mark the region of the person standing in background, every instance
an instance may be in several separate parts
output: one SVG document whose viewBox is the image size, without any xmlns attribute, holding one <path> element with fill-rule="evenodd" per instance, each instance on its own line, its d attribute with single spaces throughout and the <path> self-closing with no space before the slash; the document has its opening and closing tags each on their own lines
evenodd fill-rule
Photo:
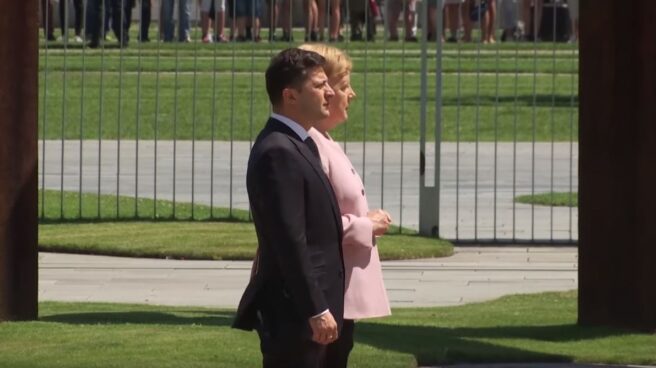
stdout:
<svg viewBox="0 0 656 368">
<path fill-rule="evenodd" d="M 81 36 L 83 19 L 83 0 L 73 0 L 74 12 L 74 20 L 75 34 L 74 38 L 75 42 L 80 43 L 84 42 Z M 59 40 L 65 41 L 66 42 L 68 38 L 68 20 L 70 20 L 70 16 L 68 14 L 68 0 L 59 0 L 59 16 L 61 32 L 61 36 Z"/>
<path fill-rule="evenodd" d="M 162 36 L 164 42 L 172 42 L 174 39 L 175 28 L 174 17 L 174 3 L 176 0 L 162 0 L 161 7 L 161 19 L 163 38 Z M 191 42 L 190 33 L 190 7 L 189 0 L 177 0 L 178 7 L 178 42 Z"/>
</svg>

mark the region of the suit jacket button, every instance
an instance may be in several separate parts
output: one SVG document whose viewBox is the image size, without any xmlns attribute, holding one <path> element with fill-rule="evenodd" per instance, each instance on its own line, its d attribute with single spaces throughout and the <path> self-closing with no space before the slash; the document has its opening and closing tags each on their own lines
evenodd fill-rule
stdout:
<svg viewBox="0 0 656 368">
<path fill-rule="evenodd" d="M 364 188 L 363 190 L 362 188 L 361 193 L 364 197 L 365 193 Z"/>
<path fill-rule="evenodd" d="M 352 173 L 353 173 L 355 176 L 356 172 L 354 168 L 351 168 Z"/>
</svg>

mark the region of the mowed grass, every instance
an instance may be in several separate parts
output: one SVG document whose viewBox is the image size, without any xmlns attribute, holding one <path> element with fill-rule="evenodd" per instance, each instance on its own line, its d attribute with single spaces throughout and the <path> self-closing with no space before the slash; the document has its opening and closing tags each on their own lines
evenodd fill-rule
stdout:
<svg viewBox="0 0 656 368">
<path fill-rule="evenodd" d="M 271 56 L 287 45 L 283 43 L 263 44 L 224 44 L 220 45 L 151 43 L 122 50 L 107 47 L 104 51 L 75 48 L 64 50 L 56 44 L 40 51 L 40 137 L 75 139 L 188 139 L 252 140 L 269 116 L 268 100 L 264 86 L 264 71 Z M 445 45 L 442 61 L 441 132 L 443 141 L 481 141 L 566 141 L 578 139 L 578 56 L 572 45 L 534 44 L 516 44 L 494 46 L 471 44 Z M 359 97 L 351 104 L 349 121 L 334 133 L 336 139 L 354 141 L 412 141 L 420 138 L 421 94 L 421 61 L 419 45 L 395 43 L 344 43 L 336 46 L 344 47 L 354 59 L 353 86 Z M 428 51 L 427 105 L 427 137 L 432 141 L 436 123 L 436 65 L 434 46 Z"/>
<path fill-rule="evenodd" d="M 72 192 L 44 191 L 44 204 L 39 232 L 39 249 L 43 251 L 135 257 L 230 260 L 253 260 L 257 246 L 257 239 L 254 226 L 249 220 L 248 212 L 236 209 L 212 208 L 202 205 L 193 205 L 195 217 L 191 217 L 192 206 L 188 203 L 176 203 L 176 218 L 172 214 L 173 203 L 169 201 L 142 199 L 137 200 L 129 197 L 118 197 L 118 212 L 116 196 L 87 194 L 82 194 L 82 212 L 79 207 L 80 199 L 78 193 Z M 379 238 L 378 246 L 381 258 L 385 260 L 424 258 L 450 256 L 453 252 L 453 246 L 449 241 L 419 236 L 414 230 L 393 228 L 388 235 Z M 154 216 L 155 208 L 159 209 L 159 214 Z M 98 216 L 98 204 L 100 200 L 100 216 Z"/>
<path fill-rule="evenodd" d="M 587 363 L 656 364 L 656 335 L 597 327 L 583 327 L 576 324 L 576 292 L 511 296 L 490 302 L 454 307 L 410 309 L 394 309 L 392 317 L 359 321 L 356 326 L 356 343 L 349 363 L 349 367 L 404 368 L 463 362 L 572 362 Z M 211 367 L 232 368 L 260 366 L 259 343 L 255 333 L 230 329 L 235 311 L 185 307 L 174 307 L 89 303 L 67 303 L 41 302 L 39 321 L 0 324 L 0 367 L 27 368 L 119 367 L 123 368 L 160 367 Z"/>
<path fill-rule="evenodd" d="M 547 206 L 578 207 L 578 193 L 574 192 L 551 192 L 547 193 L 543 193 L 532 195 L 524 195 L 516 197 L 515 201 L 519 203 L 540 205 Z"/>
</svg>

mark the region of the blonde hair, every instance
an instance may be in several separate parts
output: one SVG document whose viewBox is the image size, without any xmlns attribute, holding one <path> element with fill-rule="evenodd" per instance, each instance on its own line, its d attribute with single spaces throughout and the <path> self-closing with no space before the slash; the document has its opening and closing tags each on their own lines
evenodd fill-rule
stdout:
<svg viewBox="0 0 656 368">
<path fill-rule="evenodd" d="M 316 52 L 325 58 L 326 61 L 323 67 L 326 74 L 329 78 L 346 75 L 352 71 L 352 62 L 349 56 L 341 50 L 335 47 L 323 44 L 304 44 L 298 47 L 304 50 Z"/>
</svg>

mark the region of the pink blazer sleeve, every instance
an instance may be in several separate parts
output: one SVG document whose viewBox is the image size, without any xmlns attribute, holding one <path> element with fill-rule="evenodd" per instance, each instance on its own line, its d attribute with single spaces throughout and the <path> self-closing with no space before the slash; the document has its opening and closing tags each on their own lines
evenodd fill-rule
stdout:
<svg viewBox="0 0 656 368">
<path fill-rule="evenodd" d="M 373 235 L 373 225 L 371 221 L 368 217 L 359 217 L 352 214 L 342 214 L 342 221 L 344 230 L 343 243 L 346 246 L 361 246 L 371 248 L 375 245 L 375 238 Z"/>
</svg>

